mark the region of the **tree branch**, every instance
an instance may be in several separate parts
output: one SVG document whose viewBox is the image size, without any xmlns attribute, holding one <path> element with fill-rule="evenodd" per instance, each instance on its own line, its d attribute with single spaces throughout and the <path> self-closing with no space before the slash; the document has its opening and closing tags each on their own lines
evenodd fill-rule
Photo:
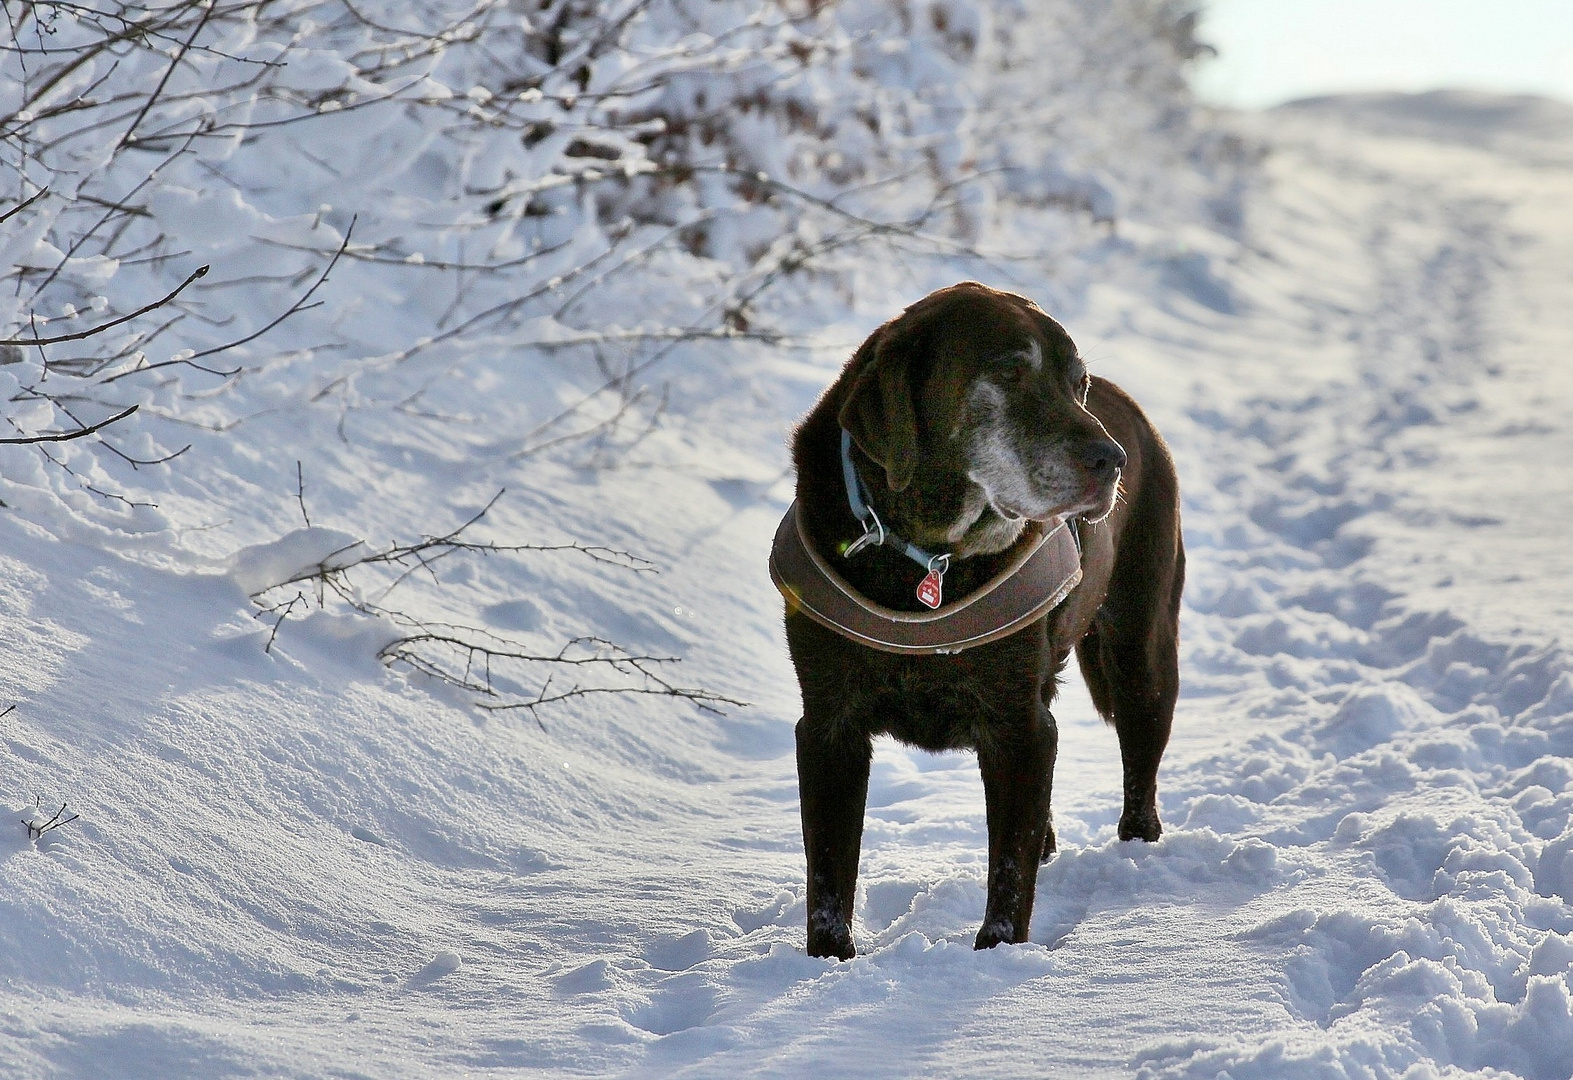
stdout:
<svg viewBox="0 0 1573 1080">
<path fill-rule="evenodd" d="M 135 319 L 172 301 L 194 281 L 205 276 L 211 268 L 208 264 L 196 269 L 175 289 L 159 300 L 109 322 L 77 333 L 44 338 L 24 338 L 0 339 L 0 345 L 29 346 L 40 346 L 82 339 L 98 334 Z"/>
<path fill-rule="evenodd" d="M 0 438 L 0 444 L 31 444 L 70 441 L 90 435 L 128 417 L 139 410 L 140 405 L 134 405 L 105 420 L 73 432 L 48 434 L 15 438 Z"/>
<path fill-rule="evenodd" d="M 0 215 L 0 224 L 4 222 L 16 214 L 22 211 L 49 192 L 47 185 L 16 206 Z"/>
<path fill-rule="evenodd" d="M 306 308 L 306 303 L 311 297 L 328 279 L 329 275 L 348 247 L 358 216 L 352 218 L 341 244 L 315 282 L 290 308 L 256 332 L 226 344 L 197 352 L 185 358 L 185 362 L 216 354 L 248 343 L 264 335 L 293 315 Z"/>
</svg>

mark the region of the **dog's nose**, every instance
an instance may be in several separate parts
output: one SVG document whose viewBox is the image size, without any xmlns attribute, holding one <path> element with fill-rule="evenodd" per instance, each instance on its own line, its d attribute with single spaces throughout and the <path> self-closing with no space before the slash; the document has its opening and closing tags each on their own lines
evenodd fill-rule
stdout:
<svg viewBox="0 0 1573 1080">
<path fill-rule="evenodd" d="M 1094 477 L 1100 479 L 1109 477 L 1126 465 L 1127 455 L 1121 446 L 1110 438 L 1088 440 L 1077 445 L 1072 453 L 1077 464 Z"/>
</svg>

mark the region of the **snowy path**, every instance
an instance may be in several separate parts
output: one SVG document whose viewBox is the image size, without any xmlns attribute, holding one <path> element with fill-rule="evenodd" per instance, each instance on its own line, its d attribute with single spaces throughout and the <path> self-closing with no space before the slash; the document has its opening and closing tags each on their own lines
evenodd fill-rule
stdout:
<svg viewBox="0 0 1573 1080">
<path fill-rule="evenodd" d="M 1235 395 L 1215 384 L 1193 416 L 1217 434 L 1203 449 L 1219 493 L 1203 492 L 1192 515 L 1191 709 L 1221 729 L 1229 716 L 1259 718 L 1258 730 L 1214 756 L 1186 753 L 1169 783 L 1170 799 L 1191 797 L 1188 825 L 1209 824 L 1229 838 L 1259 837 L 1278 848 L 1268 919 L 1244 908 L 1234 930 L 1274 971 L 1271 995 L 1288 1012 L 1256 1032 L 1248 1022 L 1142 1049 L 1134 1057 L 1155 1075 L 1287 1076 L 1400 1073 L 1414 1061 L 1560 1078 L 1572 1072 L 1566 982 L 1570 930 L 1566 869 L 1573 677 L 1558 639 L 1569 631 L 1566 536 L 1573 493 L 1570 371 L 1560 360 L 1573 336 L 1565 300 L 1573 241 L 1565 115 L 1560 142 L 1484 153 L 1467 145 L 1483 133 L 1460 108 L 1438 142 L 1274 120 L 1287 149 L 1271 167 L 1277 198 L 1256 208 L 1268 258 L 1237 279 L 1254 310 L 1219 344 Z M 1280 357 L 1280 386 L 1262 380 L 1262 356 Z M 1242 696 L 1242 669 L 1256 685 Z"/>
<path fill-rule="evenodd" d="M 971 762 L 881 748 L 865 843 L 863 937 L 873 955 L 809 981 L 796 958 L 782 960 L 791 989 L 738 980 L 727 962 L 702 963 L 672 981 L 713 987 L 722 1052 L 694 1065 L 692 1075 L 810 1075 L 839 1060 L 863 1075 L 978 1074 L 1209 1076 L 1397 1075 L 1416 1062 L 1557 1078 L 1573 1074 L 1568 829 L 1573 803 L 1573 674 L 1556 638 L 1571 628 L 1565 538 L 1573 505 L 1573 380 L 1560 358 L 1573 343 L 1573 315 L 1559 302 L 1573 250 L 1568 168 L 1419 139 L 1375 138 L 1280 117 L 1272 189 L 1251 206 L 1252 254 L 1217 272 L 1240 315 L 1219 313 L 1217 277 L 1161 309 L 1110 288 L 1078 331 L 1111 373 L 1150 403 L 1183 462 L 1191 553 L 1186 692 L 1163 784 L 1169 836 L 1153 848 L 1117 844 L 1114 741 L 1069 689 L 1056 813 L 1066 849 L 1041 876 L 1033 939 L 1049 950 L 970 958 L 966 936 L 982 903 L 980 793 Z M 795 945 L 801 905 L 780 918 Z M 640 1072 L 669 1073 L 671 1058 Z"/>
<path fill-rule="evenodd" d="M 1417 1060 L 1559 1078 L 1573 1072 L 1567 977 L 1572 926 L 1565 870 L 1530 871 L 1540 842 L 1562 835 L 1573 809 L 1573 677 L 1555 636 L 1571 627 L 1562 536 L 1573 510 L 1573 442 L 1573 376 L 1544 362 L 1573 345 L 1573 316 L 1556 302 L 1573 249 L 1565 196 L 1573 172 L 1438 143 L 1357 137 L 1307 122 L 1270 165 L 1273 187 L 1252 209 L 1253 240 L 1266 250 L 1222 271 L 1242 315 L 1224 316 L 1180 298 L 1165 312 L 1111 289 L 1097 351 L 1126 386 L 1175 388 L 1153 404 L 1186 469 L 1192 560 L 1186 694 L 1164 782 L 1170 836 L 1151 850 L 1113 842 L 1117 768 L 1112 740 L 1071 687 L 1056 811 L 1067 850 L 1042 874 L 1033 935 L 1048 951 L 967 957 L 967 935 L 982 903 L 980 793 L 972 762 L 880 748 L 865 844 L 864 960 L 810 980 L 794 953 L 762 987 L 726 958 L 707 956 L 661 984 L 706 1000 L 704 1021 L 683 1034 L 711 1050 L 692 1075 L 810 1075 L 840 1060 L 862 1075 L 954 1074 L 976 1060 L 981 1074 L 1129 1075 L 1286 1076 L 1374 1068 L 1400 1073 Z M 776 947 L 796 945 L 801 903 L 784 911 Z M 675 1061 L 663 1054 L 637 1073 L 666 1075 Z"/>
<path fill-rule="evenodd" d="M 1487 140 L 1456 107 L 1445 130 L 1406 135 L 1331 108 L 1263 119 L 1277 144 L 1236 241 L 1198 230 L 1179 248 L 1158 237 L 1066 319 L 1086 354 L 1148 406 L 1181 461 L 1190 562 L 1182 702 L 1160 785 L 1167 833 L 1158 845 L 1118 844 L 1115 743 L 1074 683 L 1065 688 L 1056 810 L 1062 853 L 1041 873 L 1031 946 L 972 952 L 986 869 L 981 790 L 973 759 L 878 748 L 865 836 L 857 961 L 828 963 L 803 955 L 802 861 L 791 750 L 796 698 L 762 557 L 787 496 L 781 437 L 845 353 L 778 359 L 687 414 L 716 426 L 689 454 L 587 480 L 562 472 L 567 529 L 621 520 L 669 570 L 610 617 L 694 658 L 698 680 L 756 703 L 721 720 L 621 704 L 534 724 L 486 719 L 388 677 L 327 618 L 293 630 L 299 663 L 262 657 L 257 640 L 184 615 L 245 606 L 228 580 L 128 563 L 6 517 L 4 630 L 16 656 L 0 690 L 27 706 L 0 724 L 19 790 L 80 792 L 88 819 L 44 844 L 0 848 L 11 915 L 1 927 L 0 1072 L 22 1076 L 735 1076 L 1428 1077 L 1495 1068 L 1536 1080 L 1573 1076 L 1573 655 L 1572 368 L 1573 122 Z M 515 584 L 584 614 L 607 602 L 543 573 Z M 1025 277 L 994 283 L 1041 294 L 1050 284 Z"/>
</svg>

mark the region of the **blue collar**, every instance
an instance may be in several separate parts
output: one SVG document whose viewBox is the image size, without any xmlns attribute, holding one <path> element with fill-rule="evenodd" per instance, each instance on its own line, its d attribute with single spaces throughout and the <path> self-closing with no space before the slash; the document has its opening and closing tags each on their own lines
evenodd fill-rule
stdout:
<svg viewBox="0 0 1573 1080">
<path fill-rule="evenodd" d="M 850 559 L 868 546 L 888 546 L 897 548 L 910 559 L 926 569 L 938 585 L 948 568 L 951 555 L 945 552 L 935 554 L 907 541 L 885 527 L 872 507 L 868 505 L 862 481 L 856 470 L 852 455 L 852 437 L 844 427 L 841 432 L 841 460 L 849 507 L 864 529 L 863 535 L 846 545 L 841 552 L 842 556 Z"/>
</svg>

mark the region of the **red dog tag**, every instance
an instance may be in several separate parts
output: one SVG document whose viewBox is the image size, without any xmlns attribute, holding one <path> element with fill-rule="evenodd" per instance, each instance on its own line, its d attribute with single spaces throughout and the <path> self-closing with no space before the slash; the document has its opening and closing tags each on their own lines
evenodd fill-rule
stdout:
<svg viewBox="0 0 1573 1080">
<path fill-rule="evenodd" d="M 916 591 L 917 599 L 931 610 L 940 606 L 942 594 L 942 574 L 937 570 L 931 570 L 920 583 Z"/>
</svg>

